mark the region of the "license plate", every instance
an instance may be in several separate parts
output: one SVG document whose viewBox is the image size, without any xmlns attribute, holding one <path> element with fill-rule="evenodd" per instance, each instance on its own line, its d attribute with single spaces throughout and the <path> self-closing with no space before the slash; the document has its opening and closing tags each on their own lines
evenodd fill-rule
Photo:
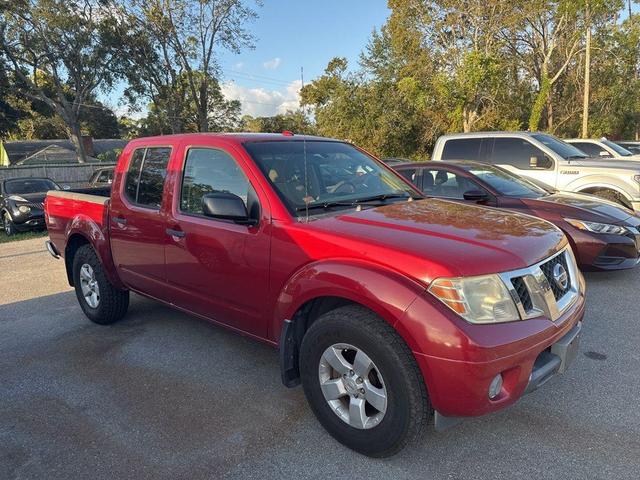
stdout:
<svg viewBox="0 0 640 480">
<path fill-rule="evenodd" d="M 578 353 L 581 334 L 581 329 L 582 325 L 580 321 L 570 331 L 551 347 L 551 352 L 561 358 L 561 363 L 558 370 L 558 373 L 564 373 L 575 359 Z"/>
</svg>

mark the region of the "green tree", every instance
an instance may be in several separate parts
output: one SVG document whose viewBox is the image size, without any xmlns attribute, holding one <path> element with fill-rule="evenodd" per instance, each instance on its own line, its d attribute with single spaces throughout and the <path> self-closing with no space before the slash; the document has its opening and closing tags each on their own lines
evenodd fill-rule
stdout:
<svg viewBox="0 0 640 480">
<path fill-rule="evenodd" d="M 31 99 L 43 102 L 63 119 L 70 133 L 70 137 L 77 149 L 79 161 L 84 162 L 87 156 L 82 141 L 81 114 L 83 106 L 94 92 L 113 84 L 114 76 L 114 65 L 124 53 L 113 41 L 113 31 L 118 27 L 118 20 L 112 15 L 111 4 L 106 0 L 15 0 L 9 3 L 3 2 L 0 18 L 0 49 L 8 59 L 14 75 L 25 85 L 24 95 Z M 48 91 L 44 84 L 50 80 L 52 89 Z"/>
<path fill-rule="evenodd" d="M 315 134 L 315 127 L 304 112 L 301 109 L 296 111 L 288 111 L 283 114 L 279 114 L 268 117 L 254 117 L 247 115 L 242 118 L 241 124 L 240 128 L 245 131 L 254 132 L 280 133 L 284 131 L 290 131 L 296 134 Z"/>
</svg>

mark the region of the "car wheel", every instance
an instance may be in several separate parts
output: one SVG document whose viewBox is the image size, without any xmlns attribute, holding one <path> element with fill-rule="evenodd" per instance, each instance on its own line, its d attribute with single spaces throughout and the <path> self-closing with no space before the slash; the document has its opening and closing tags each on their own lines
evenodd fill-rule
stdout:
<svg viewBox="0 0 640 480">
<path fill-rule="evenodd" d="M 114 287 L 105 275 L 104 270 L 93 248 L 89 245 L 84 245 L 77 250 L 73 260 L 73 277 L 76 295 L 84 313 L 93 322 L 104 325 L 113 323 L 121 319 L 127 312 L 129 301 L 129 292 Z"/>
<path fill-rule="evenodd" d="M 7 236 L 11 236 L 15 234 L 16 232 L 15 226 L 10 216 L 6 211 L 3 216 L 3 227 L 4 231 Z"/>
<path fill-rule="evenodd" d="M 313 323 L 303 338 L 300 355 L 301 378 L 305 394 L 316 417 L 331 435 L 346 446 L 363 454 L 374 457 L 385 457 L 395 454 L 421 433 L 431 414 L 431 409 L 424 381 L 413 355 L 404 341 L 389 324 L 368 310 L 357 306 L 346 306 L 331 311 L 323 315 Z"/>
</svg>

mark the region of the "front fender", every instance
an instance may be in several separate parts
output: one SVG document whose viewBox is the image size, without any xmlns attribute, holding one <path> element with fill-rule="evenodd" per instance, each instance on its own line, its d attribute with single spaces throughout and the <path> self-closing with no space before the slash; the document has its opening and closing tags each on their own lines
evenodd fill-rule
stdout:
<svg viewBox="0 0 640 480">
<path fill-rule="evenodd" d="M 112 256 L 108 234 L 108 227 L 99 225 L 95 220 L 88 215 L 82 214 L 77 214 L 67 225 L 65 231 L 65 237 L 67 240 L 67 244 L 74 235 L 79 235 L 86 239 L 92 246 L 96 252 L 100 261 L 109 280 L 115 287 L 124 289 L 125 287 L 118 275 Z"/>
<path fill-rule="evenodd" d="M 281 290 L 276 302 L 270 331 L 272 339 L 279 343 L 283 322 L 287 319 L 292 319 L 297 311 L 308 301 L 323 297 L 336 297 L 346 299 L 370 309 L 393 326 L 401 319 L 404 313 L 418 295 L 424 291 L 425 287 L 399 273 L 369 262 L 350 259 L 333 259 L 314 262 L 306 265 L 292 275 Z"/>
</svg>

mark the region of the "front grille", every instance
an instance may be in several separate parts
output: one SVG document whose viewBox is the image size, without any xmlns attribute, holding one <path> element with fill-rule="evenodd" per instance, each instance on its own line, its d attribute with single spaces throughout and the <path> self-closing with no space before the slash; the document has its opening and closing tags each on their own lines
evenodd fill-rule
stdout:
<svg viewBox="0 0 640 480">
<path fill-rule="evenodd" d="M 569 274 L 569 268 L 566 259 L 566 255 L 564 252 L 539 266 L 548 281 L 554 295 L 556 301 L 563 297 L 571 288 L 571 277 Z M 567 282 L 566 287 L 562 288 L 556 281 L 554 277 L 554 270 L 559 263 L 562 266 L 567 276 Z"/>
<path fill-rule="evenodd" d="M 511 281 L 516 292 L 526 313 L 533 309 L 533 305 L 531 297 L 528 289 L 526 285 L 523 277 L 514 277 Z"/>
<path fill-rule="evenodd" d="M 28 203 L 22 204 L 25 205 L 29 207 L 34 209 L 38 209 L 42 210 L 43 208 L 43 203 L 41 203 L 30 202 Z"/>
</svg>

